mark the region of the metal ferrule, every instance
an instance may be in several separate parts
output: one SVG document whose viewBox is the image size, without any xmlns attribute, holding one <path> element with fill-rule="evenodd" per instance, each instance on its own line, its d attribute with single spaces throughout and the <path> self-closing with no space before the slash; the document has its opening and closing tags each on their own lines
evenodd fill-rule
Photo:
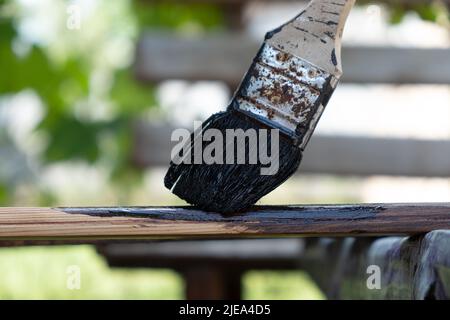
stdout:
<svg viewBox="0 0 450 320">
<path fill-rule="evenodd" d="M 338 81 L 336 77 L 300 58 L 264 43 L 235 94 L 229 107 L 244 113 L 272 127 L 277 128 L 292 138 L 295 144 L 304 149 Z"/>
</svg>

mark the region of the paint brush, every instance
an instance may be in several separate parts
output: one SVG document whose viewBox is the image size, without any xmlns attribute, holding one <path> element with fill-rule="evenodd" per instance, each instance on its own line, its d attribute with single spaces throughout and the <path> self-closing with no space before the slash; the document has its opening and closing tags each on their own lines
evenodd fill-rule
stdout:
<svg viewBox="0 0 450 320">
<path fill-rule="evenodd" d="M 302 158 L 302 154 L 342 74 L 341 59 L 341 40 L 345 22 L 355 0 L 313 0 L 296 17 L 274 30 L 267 33 L 263 44 L 233 97 L 226 111 L 213 115 L 202 124 L 201 128 L 193 132 L 190 140 L 183 148 L 183 153 L 177 153 L 177 162 L 173 157 L 164 181 L 166 187 L 179 197 L 204 210 L 225 213 L 240 212 L 257 202 L 262 197 L 280 185 L 296 171 Z M 247 132 L 266 132 L 266 135 L 258 135 L 252 140 L 250 134 L 241 136 L 241 143 L 236 147 L 227 139 L 219 139 L 218 134 L 225 136 L 232 129 Z M 270 149 L 270 158 L 278 161 L 270 174 L 261 174 L 268 164 L 259 157 L 256 161 L 249 161 L 255 154 L 260 156 L 262 143 L 266 151 Z M 222 157 L 223 161 L 200 161 L 194 151 L 207 151 L 214 142 L 217 148 L 209 155 L 216 159 Z"/>
</svg>

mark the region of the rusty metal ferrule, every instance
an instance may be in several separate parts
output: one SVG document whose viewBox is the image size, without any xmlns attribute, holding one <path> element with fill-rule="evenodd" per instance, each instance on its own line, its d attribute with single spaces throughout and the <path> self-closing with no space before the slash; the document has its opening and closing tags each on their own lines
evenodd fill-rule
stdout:
<svg viewBox="0 0 450 320">
<path fill-rule="evenodd" d="M 293 139 L 295 144 L 303 150 L 310 138 L 321 115 L 339 79 L 302 59 L 289 53 L 283 51 L 268 44 L 264 43 L 234 96 L 229 107 L 246 114 L 270 126 L 278 129 Z"/>
</svg>

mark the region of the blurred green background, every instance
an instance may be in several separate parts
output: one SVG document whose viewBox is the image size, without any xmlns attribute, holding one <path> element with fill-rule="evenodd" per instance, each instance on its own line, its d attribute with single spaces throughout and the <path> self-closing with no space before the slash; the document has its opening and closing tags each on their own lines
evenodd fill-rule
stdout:
<svg viewBox="0 0 450 320">
<path fill-rule="evenodd" d="M 131 164 L 130 157 L 132 142 L 132 120 L 155 117 L 159 111 L 155 87 L 138 83 L 133 77 L 131 69 L 136 41 L 141 31 L 149 28 L 189 34 L 199 34 L 224 28 L 224 13 L 214 4 L 117 0 L 112 1 L 100 0 L 86 2 L 82 29 L 75 31 L 66 27 L 67 8 L 73 1 L 55 0 L 32 1 L 28 0 L 0 1 L 0 206 L 45 206 L 68 205 L 126 205 L 149 204 L 149 196 L 144 186 L 149 175 L 161 180 L 161 174 L 144 172 Z M 0 299 L 76 298 L 159 299 L 183 299 L 183 279 L 171 270 L 141 270 L 109 269 L 91 246 L 73 246 L 66 247 L 0 248 Z M 244 299 L 319 299 L 324 297 L 304 272 L 268 272 L 250 272 L 244 276 Z M 105 182 L 101 194 L 94 194 L 89 198 L 75 190 L 68 196 L 63 191 L 57 192 L 42 178 L 43 174 L 58 174 L 61 167 L 77 170 L 80 166 L 92 174 L 93 180 L 100 175 Z M 425 20 L 438 21 L 444 13 L 448 23 L 448 13 L 439 3 L 408 5 L 392 2 L 390 9 L 392 23 L 400 23 L 407 10 L 414 10 Z M 82 271 L 83 282 L 80 290 L 68 290 L 66 286 L 66 268 L 70 265 L 79 265 Z M 177 199 L 155 195 L 150 204 L 182 203 Z M 347 195 L 325 200 L 331 202 L 345 202 L 359 199 Z M 356 181 L 345 182 L 332 178 L 335 187 L 351 183 L 355 187 Z M 21 108 L 30 101 L 39 108 Z M 288 183 L 278 197 L 290 189 Z"/>
<path fill-rule="evenodd" d="M 73 247 L 54 247 L 16 248 L 0 249 L 0 299 L 184 299 L 184 283 L 182 277 L 170 270 L 150 269 L 110 269 L 91 246 L 75 246 Z M 256 271 L 250 271 L 243 277 L 243 298 L 248 299 L 322 299 L 323 295 L 311 281 L 308 275 L 303 272 L 292 271 L 288 272 Z M 79 289 L 69 290 L 67 284 L 69 267 L 75 265 L 80 268 L 81 285 Z"/>
</svg>

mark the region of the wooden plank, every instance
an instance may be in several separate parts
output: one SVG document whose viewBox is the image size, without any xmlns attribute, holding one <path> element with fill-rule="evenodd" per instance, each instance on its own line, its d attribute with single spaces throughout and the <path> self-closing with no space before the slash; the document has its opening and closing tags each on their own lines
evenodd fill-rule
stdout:
<svg viewBox="0 0 450 320">
<path fill-rule="evenodd" d="M 0 240 L 19 239 L 36 239 L 49 240 L 72 239 L 79 240 L 84 238 L 97 239 L 150 239 L 174 238 L 178 239 L 200 237 L 204 238 L 304 236 L 345 235 L 390 235 L 423 233 L 438 229 L 450 229 L 450 203 L 430 203 L 428 204 L 384 204 L 281 206 L 256 206 L 251 211 L 230 216 L 200 211 L 190 207 L 121 207 L 89 208 L 28 208 L 12 207 L 0 208 Z"/>
<path fill-rule="evenodd" d="M 313 244 L 306 247 L 302 265 L 318 283 L 329 299 L 414 299 L 418 300 L 431 299 L 450 299 L 450 230 L 436 230 L 423 235 L 412 237 L 389 237 L 378 239 L 363 238 L 331 239 Z M 369 276 L 374 274 L 376 267 L 379 271 L 379 286 L 367 287 L 367 281 Z M 370 285 L 376 284 L 369 280 Z"/>
<path fill-rule="evenodd" d="M 133 268 L 169 268 L 177 271 L 184 276 L 186 284 L 186 298 L 191 299 L 241 299 L 241 277 L 247 270 L 296 270 L 299 265 L 299 259 L 304 246 L 304 239 L 290 238 L 288 239 L 251 239 L 180 241 L 158 241 L 134 244 L 107 244 L 96 247 L 98 251 L 105 259 L 110 267 Z"/>
<path fill-rule="evenodd" d="M 330 173 L 344 175 L 381 175 L 404 176 L 443 177 L 450 177 L 450 140 L 429 140 L 386 138 L 376 138 L 341 136 L 322 136 L 316 135 L 311 138 L 310 144 L 305 151 L 304 159 L 299 171 L 315 173 Z"/>
<path fill-rule="evenodd" d="M 442 177 L 450 177 L 450 140 L 431 140 L 380 138 L 313 135 L 309 144 L 304 154 L 304 158 L 300 166 L 299 173 L 323 173 L 345 175 L 384 175 Z M 175 128 L 167 123 L 155 123 L 139 122 L 135 124 L 134 135 L 134 143 L 132 161 L 139 167 L 157 166 L 167 166 L 170 160 L 171 146 L 170 136 Z"/>
<path fill-rule="evenodd" d="M 229 33 L 208 35 L 200 38 L 187 38 L 168 33 L 160 33 L 148 32 L 143 34 L 137 46 L 135 68 L 136 77 L 143 81 L 156 82 L 172 79 L 201 80 L 217 80 L 227 82 L 231 87 L 236 87 L 249 67 L 252 59 L 256 54 L 262 41 L 257 41 L 240 34 L 233 34 Z M 344 70 L 343 82 L 358 83 L 383 83 L 402 84 L 413 83 L 436 84 L 450 84 L 450 49 L 440 48 L 409 48 L 387 47 L 344 47 L 342 55 Z"/>
<path fill-rule="evenodd" d="M 100 254 L 104 256 L 109 266 L 115 267 L 152 268 L 169 268 L 179 270 L 200 265 L 214 265 L 238 270 L 261 269 L 295 269 L 298 265 L 298 259 L 302 252 L 304 244 L 302 239 L 290 238 L 288 239 L 251 239 L 180 241 L 167 241 L 130 244 L 118 243 L 101 245 L 97 247 Z"/>
</svg>

